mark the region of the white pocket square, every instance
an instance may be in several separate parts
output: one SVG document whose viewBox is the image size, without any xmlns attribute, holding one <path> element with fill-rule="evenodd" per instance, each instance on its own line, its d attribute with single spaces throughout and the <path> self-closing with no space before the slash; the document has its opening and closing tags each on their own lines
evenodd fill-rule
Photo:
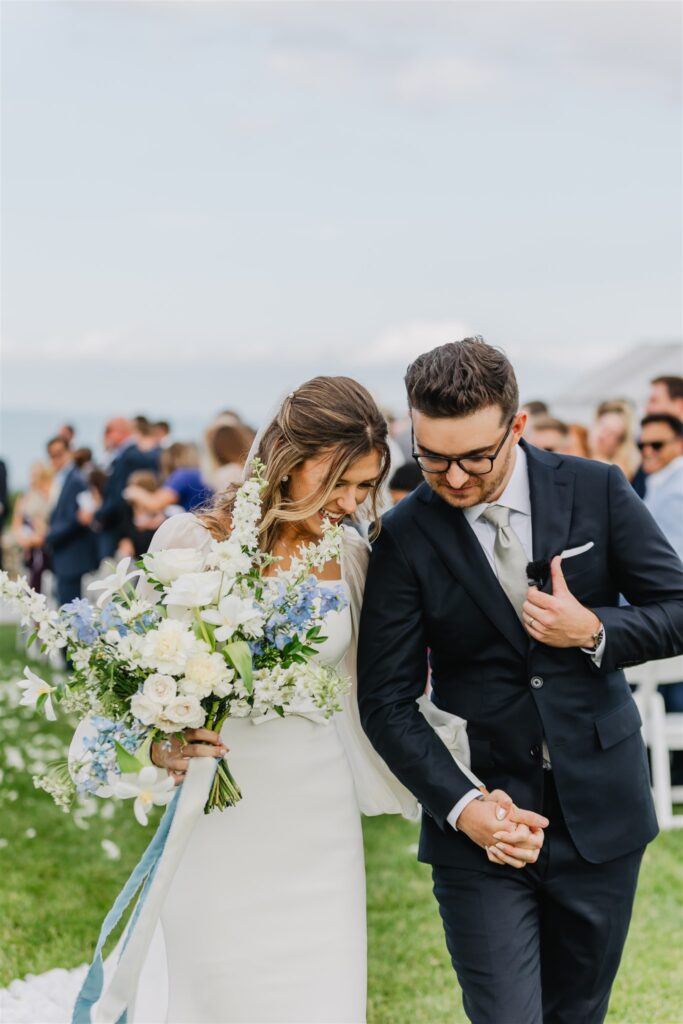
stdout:
<svg viewBox="0 0 683 1024">
<path fill-rule="evenodd" d="M 584 553 L 594 547 L 594 542 L 591 541 L 583 545 L 562 551 L 560 555 L 561 559 L 570 558 Z"/>
</svg>

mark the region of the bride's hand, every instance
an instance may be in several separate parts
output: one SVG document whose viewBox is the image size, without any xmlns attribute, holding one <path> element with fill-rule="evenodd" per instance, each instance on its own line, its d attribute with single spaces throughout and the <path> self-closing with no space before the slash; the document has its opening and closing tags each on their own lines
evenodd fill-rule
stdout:
<svg viewBox="0 0 683 1024">
<path fill-rule="evenodd" d="M 208 757 L 219 758 L 228 752 L 228 748 L 223 744 L 218 733 L 204 728 L 184 730 L 182 742 L 175 736 L 165 741 L 153 743 L 150 752 L 150 758 L 153 764 L 166 769 L 169 775 L 173 778 L 176 785 L 182 783 L 191 757 Z"/>
</svg>

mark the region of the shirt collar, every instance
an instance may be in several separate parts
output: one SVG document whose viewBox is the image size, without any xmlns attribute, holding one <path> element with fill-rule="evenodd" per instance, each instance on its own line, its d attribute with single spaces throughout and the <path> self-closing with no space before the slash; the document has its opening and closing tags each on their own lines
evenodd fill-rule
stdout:
<svg viewBox="0 0 683 1024">
<path fill-rule="evenodd" d="M 675 458 L 666 466 L 657 472 L 650 474 L 646 477 L 646 493 L 649 493 L 663 485 L 683 467 L 683 455 Z"/>
<path fill-rule="evenodd" d="M 469 523 L 473 524 L 491 504 L 500 505 L 525 515 L 531 515 L 531 504 L 526 451 L 517 443 L 515 463 L 511 476 L 503 493 L 496 501 L 491 503 L 483 502 L 469 508 L 464 509 L 464 514 Z"/>
</svg>

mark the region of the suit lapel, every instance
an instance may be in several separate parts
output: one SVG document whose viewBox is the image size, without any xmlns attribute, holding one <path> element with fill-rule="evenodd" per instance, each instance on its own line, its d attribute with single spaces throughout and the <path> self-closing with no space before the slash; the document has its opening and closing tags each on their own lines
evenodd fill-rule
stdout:
<svg viewBox="0 0 683 1024">
<path fill-rule="evenodd" d="M 419 488 L 417 496 L 421 502 L 416 522 L 438 553 L 441 560 L 481 610 L 521 655 L 525 655 L 528 649 L 528 638 L 513 608 L 501 587 L 474 533 L 462 512 L 449 506 L 425 484 Z"/>
<path fill-rule="evenodd" d="M 575 474 L 565 467 L 561 458 L 551 453 L 546 453 L 529 445 L 522 441 L 527 456 L 532 516 L 533 560 L 550 560 L 565 548 L 571 524 L 575 478 Z M 549 579 L 542 589 L 547 592 L 552 592 Z"/>
</svg>

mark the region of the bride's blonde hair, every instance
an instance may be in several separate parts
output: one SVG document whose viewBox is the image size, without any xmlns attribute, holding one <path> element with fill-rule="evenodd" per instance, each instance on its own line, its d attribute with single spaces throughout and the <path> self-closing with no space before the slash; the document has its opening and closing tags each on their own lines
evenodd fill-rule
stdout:
<svg viewBox="0 0 683 1024">
<path fill-rule="evenodd" d="M 378 523 L 377 496 L 389 473 L 390 463 L 386 421 L 369 392 L 355 380 L 347 377 L 320 376 L 306 382 L 285 398 L 278 412 L 263 434 L 255 454 L 265 466 L 265 477 L 268 482 L 262 496 L 263 515 L 260 526 L 260 545 L 265 552 L 272 549 L 282 524 L 303 521 L 325 506 L 338 482 L 353 463 L 376 450 L 380 456 L 380 473 L 368 498 L 372 523 Z M 287 496 L 287 479 L 292 471 L 308 459 L 329 453 L 331 457 L 326 477 L 318 490 L 304 500 L 293 502 Z M 229 536 L 236 487 L 232 487 L 218 495 L 198 516 L 216 540 Z"/>
</svg>

